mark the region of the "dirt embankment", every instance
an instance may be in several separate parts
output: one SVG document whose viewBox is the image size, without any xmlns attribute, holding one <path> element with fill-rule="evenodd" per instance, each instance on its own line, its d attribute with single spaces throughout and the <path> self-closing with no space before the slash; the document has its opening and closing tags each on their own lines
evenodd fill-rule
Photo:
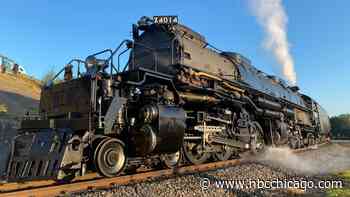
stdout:
<svg viewBox="0 0 350 197">
<path fill-rule="evenodd" d="M 18 75 L 0 73 L 0 140 L 4 140 L 8 136 L 14 135 L 15 131 L 18 126 L 18 120 L 28 111 L 37 111 L 39 103 L 41 89 L 39 81 L 26 76 L 20 74 Z"/>
<path fill-rule="evenodd" d="M 40 92 L 41 90 L 39 81 L 26 76 L 21 75 L 17 75 L 7 74 L 0 73 L 0 150 L 2 154 L 0 156 L 0 181 L 3 174 L 6 173 L 7 160 L 9 156 L 11 144 L 11 141 L 16 134 L 19 123 L 20 118 L 28 111 L 37 111 L 40 97 Z"/>
<path fill-rule="evenodd" d="M 39 103 L 40 95 L 40 90 L 41 90 L 39 81 L 22 75 L 0 74 L 0 105 L 3 107 L 1 108 L 7 112 L 4 113 L 13 116 L 22 116 L 26 111 L 37 108 Z"/>
</svg>

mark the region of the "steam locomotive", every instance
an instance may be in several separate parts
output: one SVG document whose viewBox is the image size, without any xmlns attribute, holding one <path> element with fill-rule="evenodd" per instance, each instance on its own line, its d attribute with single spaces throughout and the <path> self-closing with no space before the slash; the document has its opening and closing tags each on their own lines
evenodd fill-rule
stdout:
<svg viewBox="0 0 350 197">
<path fill-rule="evenodd" d="M 287 83 L 275 76 L 268 75 L 254 67 L 248 59 L 238 53 L 221 51 L 210 45 L 202 35 L 177 22 L 177 16 L 157 16 L 153 18 L 143 17 L 132 28 L 132 40 L 125 40 L 115 50 L 107 49 L 89 56 L 85 60 L 73 59 L 55 76 L 61 80 L 54 80 L 43 88 L 41 95 L 39 116 L 26 116 L 22 122 L 17 136 L 13 139 L 12 152 L 8 162 L 7 181 L 43 179 L 69 180 L 75 176 L 84 174 L 89 170 L 93 170 L 106 177 L 113 177 L 126 172 L 130 172 L 142 166 L 152 167 L 174 168 L 181 162 L 197 164 L 215 160 L 227 160 L 244 151 L 260 152 L 267 146 L 289 146 L 294 149 L 319 143 L 328 140 L 330 129 L 329 119 L 326 112 L 318 103 L 308 96 L 300 93 L 297 86 L 290 87 Z M 123 59 L 127 62 L 124 66 L 119 64 Z"/>
</svg>

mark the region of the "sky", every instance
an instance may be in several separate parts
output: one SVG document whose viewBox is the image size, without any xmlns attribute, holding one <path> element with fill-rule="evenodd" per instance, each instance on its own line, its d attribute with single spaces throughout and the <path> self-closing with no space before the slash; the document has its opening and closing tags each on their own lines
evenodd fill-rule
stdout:
<svg viewBox="0 0 350 197">
<path fill-rule="evenodd" d="M 172 1 L 117 1 L 113 0 L 103 1 L 77 0 L 73 1 L 63 0 L 58 1 L 40 0 L 14 0 L 0 2 L 0 53 L 12 58 L 25 67 L 27 73 L 40 79 L 51 69 L 59 70 L 71 59 L 76 57 L 84 59 L 87 55 L 106 48 L 115 48 L 123 39 L 131 39 L 131 25 L 136 22 L 142 16 L 165 15 L 178 15 L 180 23 L 186 25 L 205 36 L 208 42 L 220 49 L 227 51 L 236 51 L 249 58 L 258 69 L 270 74 L 281 75 L 278 65 L 272 55 L 263 48 L 264 31 L 249 8 L 248 1 L 240 0 L 233 0 L 211 1 L 207 0 L 197 1 L 182 0 Z M 302 92 L 316 99 L 332 116 L 350 112 L 350 39 L 349 11 L 350 1 L 345 0 L 325 1 L 314 0 L 302 1 L 284 0 L 283 5 L 288 17 L 287 32 L 290 45 L 290 52 L 294 60 L 297 77 L 297 84 Z"/>
</svg>

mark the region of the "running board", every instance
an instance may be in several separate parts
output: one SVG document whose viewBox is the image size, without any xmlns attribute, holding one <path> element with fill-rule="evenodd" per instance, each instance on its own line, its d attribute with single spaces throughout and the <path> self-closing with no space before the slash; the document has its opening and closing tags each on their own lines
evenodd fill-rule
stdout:
<svg viewBox="0 0 350 197">
<path fill-rule="evenodd" d="M 244 149 L 248 149 L 250 148 L 250 144 L 246 143 L 245 143 L 241 141 L 234 140 L 221 137 L 220 137 L 214 136 L 216 137 L 210 137 L 210 141 L 213 142 L 226 145 L 230 146 Z"/>
</svg>

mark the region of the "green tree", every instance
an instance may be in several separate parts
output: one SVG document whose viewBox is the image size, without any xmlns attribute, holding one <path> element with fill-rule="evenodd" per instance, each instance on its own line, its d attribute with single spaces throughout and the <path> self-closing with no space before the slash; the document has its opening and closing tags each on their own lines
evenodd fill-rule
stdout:
<svg viewBox="0 0 350 197">
<path fill-rule="evenodd" d="M 331 117 L 330 120 L 332 127 L 332 135 L 336 138 L 350 138 L 350 114 L 342 114 L 342 115 Z"/>
<path fill-rule="evenodd" d="M 45 85 L 50 81 L 52 81 L 54 77 L 55 77 L 57 73 L 53 70 L 55 69 L 50 69 L 43 77 L 41 80 L 43 82 L 41 83 Z M 59 83 L 61 80 L 57 78 L 52 82 L 55 84 Z"/>
</svg>

